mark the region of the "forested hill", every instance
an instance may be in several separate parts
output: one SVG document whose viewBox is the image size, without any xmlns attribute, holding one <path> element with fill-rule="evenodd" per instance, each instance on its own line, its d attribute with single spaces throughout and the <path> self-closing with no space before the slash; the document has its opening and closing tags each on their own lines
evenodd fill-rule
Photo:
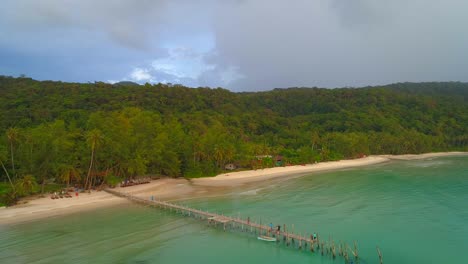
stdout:
<svg viewBox="0 0 468 264">
<path fill-rule="evenodd" d="M 232 163 L 243 168 L 274 165 L 276 156 L 281 156 L 282 164 L 294 164 L 354 157 L 370 154 L 395 154 L 453 150 L 468 150 L 468 83 L 402 83 L 376 87 L 331 89 L 309 88 L 277 89 L 265 92 L 234 93 L 224 89 L 190 88 L 178 85 L 140 85 L 121 83 L 113 85 L 100 82 L 83 84 L 33 80 L 29 78 L 0 77 L 0 133 L 0 157 L 9 172 L 16 175 L 32 175 L 39 181 L 49 178 L 73 178 L 82 182 L 93 175 L 123 177 L 148 174 L 194 177 L 212 175 L 223 171 L 226 164 Z"/>
<path fill-rule="evenodd" d="M 433 96 L 441 96 L 450 97 L 459 96 L 465 99 L 463 100 L 468 100 L 468 83 L 454 82 L 428 82 L 426 83 L 400 83 L 388 85 L 383 87 L 397 91 L 406 92 L 416 94 L 428 95 Z"/>
</svg>

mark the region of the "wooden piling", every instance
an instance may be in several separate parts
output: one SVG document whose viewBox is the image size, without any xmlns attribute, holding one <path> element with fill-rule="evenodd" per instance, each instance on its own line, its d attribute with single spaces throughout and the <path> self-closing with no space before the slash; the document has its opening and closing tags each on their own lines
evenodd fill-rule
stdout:
<svg viewBox="0 0 468 264">
<path fill-rule="evenodd" d="M 352 251 L 353 254 L 356 260 L 357 259 L 359 258 L 357 246 L 357 242 L 355 240 L 354 243 L 354 251 Z"/>
<path fill-rule="evenodd" d="M 316 239 L 310 234 L 310 238 L 305 234 L 294 234 L 294 225 L 291 225 L 292 232 L 288 232 L 286 224 L 283 224 L 283 231 L 278 230 L 273 234 L 269 233 L 274 231 L 268 225 L 262 225 L 261 218 L 259 223 L 251 222 L 249 217 L 245 220 L 242 219 L 239 212 L 237 216 L 226 216 L 223 214 L 212 213 L 198 209 L 193 209 L 183 205 L 174 204 L 154 199 L 149 200 L 123 193 L 117 192 L 113 190 L 104 190 L 117 196 L 123 197 L 135 202 L 148 206 L 156 207 L 180 214 L 184 216 L 189 216 L 198 219 L 207 220 L 208 225 L 216 227 L 222 224 L 223 230 L 241 230 L 247 232 L 254 233 L 260 235 L 265 234 L 274 236 L 279 243 L 281 238 L 287 246 L 291 245 L 296 249 L 296 243 L 299 250 L 307 249 L 307 243 L 310 243 L 310 251 L 315 253 L 315 249 L 323 255 L 325 254 L 330 255 L 334 260 L 336 257 L 337 246 L 330 236 L 328 242 L 322 241 L 318 235 Z M 359 257 L 358 253 L 357 242 L 354 240 L 354 250 L 350 249 L 347 244 L 342 245 L 341 240 L 338 246 L 338 254 L 344 258 L 347 263 L 349 263 L 348 249 L 353 254 L 356 261 Z M 383 264 L 382 255 L 379 248 L 377 247 L 380 263 Z"/>
<path fill-rule="evenodd" d="M 379 258 L 380 264 L 383 264 L 383 257 L 381 252 L 378 246 L 377 247 L 376 246 Z"/>
<path fill-rule="evenodd" d="M 330 253 L 333 259 L 335 259 L 336 255 L 335 245 L 334 247 L 333 243 L 331 246 L 330 244 Z"/>
</svg>

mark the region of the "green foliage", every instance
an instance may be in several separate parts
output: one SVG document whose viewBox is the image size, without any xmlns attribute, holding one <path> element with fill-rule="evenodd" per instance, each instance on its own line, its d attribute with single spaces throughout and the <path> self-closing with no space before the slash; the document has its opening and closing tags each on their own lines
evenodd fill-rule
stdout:
<svg viewBox="0 0 468 264">
<path fill-rule="evenodd" d="M 66 187 L 64 184 L 52 183 L 48 183 L 43 186 L 44 188 L 42 191 L 42 186 L 38 185 L 34 188 L 33 193 L 33 194 L 48 193 L 58 192 L 65 188 Z"/>
<path fill-rule="evenodd" d="M 23 177 L 15 182 L 15 188 L 18 195 L 23 196 L 29 195 L 33 193 L 37 186 L 38 185 L 35 178 L 31 175 L 27 175 Z"/>
<path fill-rule="evenodd" d="M 0 194 L 0 206 L 10 206 L 16 204 L 18 200 L 18 196 L 16 194 L 13 190 L 13 189 L 10 188 L 5 191 L 1 193 Z"/>
<path fill-rule="evenodd" d="M 114 175 L 108 175 L 105 179 L 106 184 L 107 184 L 112 187 L 116 187 L 117 185 L 123 181 L 123 178 L 118 177 Z"/>
<path fill-rule="evenodd" d="M 11 189 L 10 185 L 8 183 L 4 182 L 0 182 L 0 194 L 6 193 L 9 189 Z"/>
<path fill-rule="evenodd" d="M 22 196 L 26 196 L 28 195 L 41 193 L 42 189 L 36 182 L 34 178 L 27 177 L 26 179 L 20 179 L 15 183 L 16 189 L 14 190 L 9 183 L 0 183 L 0 206 L 7 206 L 14 205 Z M 64 186 L 60 184 L 48 184 L 44 186 L 44 192 L 49 193 L 53 192 L 60 191 Z"/>
<path fill-rule="evenodd" d="M 11 191 L 11 187 L 9 183 L 6 183 L 0 182 L 0 207 L 5 206 L 11 203 L 9 203 L 7 198 L 8 198 L 6 194 Z"/>
<path fill-rule="evenodd" d="M 233 93 L 223 89 L 198 88 L 194 89 L 178 85 L 148 84 L 143 86 L 126 84 L 112 85 L 100 82 L 91 84 L 67 83 L 46 81 L 40 82 L 27 78 L 0 77 L 0 135 L 0 160 L 6 169 L 0 169 L 0 178 L 8 182 L 8 174 L 14 181 L 30 174 L 46 190 L 52 181 L 89 187 L 146 174 L 192 177 L 212 176 L 222 172 L 226 164 L 233 163 L 242 168 L 260 168 L 278 165 L 274 157 L 281 155 L 284 164 L 299 164 L 358 157 L 371 154 L 397 154 L 455 150 L 468 150 L 468 83 L 407 83 L 376 87 L 340 89 L 294 88 L 252 93 Z M 269 156 L 274 158 L 257 159 Z"/>
</svg>

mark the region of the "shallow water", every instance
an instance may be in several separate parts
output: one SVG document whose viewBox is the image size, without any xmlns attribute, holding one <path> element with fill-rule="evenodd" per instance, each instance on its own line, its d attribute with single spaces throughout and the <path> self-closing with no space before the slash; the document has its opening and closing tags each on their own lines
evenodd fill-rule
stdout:
<svg viewBox="0 0 468 264">
<path fill-rule="evenodd" d="M 194 207 L 235 216 L 250 217 L 252 221 L 277 224 L 288 224 L 288 229 L 305 235 L 315 231 L 328 240 L 330 235 L 334 241 L 345 241 L 350 244 L 357 239 L 362 263 L 378 263 L 377 244 L 382 250 L 385 263 L 466 263 L 465 251 L 468 247 L 468 156 L 460 156 L 411 161 L 399 161 L 367 167 L 311 175 L 284 181 L 275 181 L 234 189 L 224 197 L 190 200 L 182 203 Z M 0 226 L 0 263 L 57 263 L 68 261 L 75 263 L 229 263 L 343 263 L 342 259 L 333 260 L 328 257 L 271 243 L 259 241 L 253 236 L 243 233 L 231 233 L 209 227 L 203 222 L 157 209 L 132 204 L 123 206 L 9 226 Z"/>
</svg>

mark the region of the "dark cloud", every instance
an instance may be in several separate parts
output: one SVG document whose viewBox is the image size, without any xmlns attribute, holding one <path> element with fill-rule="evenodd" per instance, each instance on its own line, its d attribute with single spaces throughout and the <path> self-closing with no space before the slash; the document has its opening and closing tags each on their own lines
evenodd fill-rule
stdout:
<svg viewBox="0 0 468 264">
<path fill-rule="evenodd" d="M 6 19 L 4 26 L 8 26 L 15 30 L 19 30 L 25 34 L 36 31 L 47 31 L 60 29 L 65 30 L 70 30 L 81 29 L 86 31 L 99 32 L 106 35 L 113 41 L 126 47 L 139 49 L 143 49 L 149 47 L 149 36 L 157 36 L 163 21 L 160 14 L 167 8 L 167 1 L 159 1 L 141 0 L 136 2 L 128 0 L 108 0 L 92 1 L 48 0 L 37 1 L 35 0 L 24 0 L 18 1 L 6 0 L 2 5 L 3 7 L 1 12 Z"/>
<path fill-rule="evenodd" d="M 395 7 L 404 7 L 405 2 L 401 2 L 400 0 L 388 1 L 358 0 L 349 1 L 345 0 L 332 0 L 330 5 L 336 12 L 336 14 L 343 27 L 374 27 L 378 28 L 387 23 L 391 22 L 392 18 L 394 18 L 396 12 Z"/>
<path fill-rule="evenodd" d="M 461 10 L 467 10 L 468 3 L 455 0 L 441 1 L 406 1 L 398 0 L 389 2 L 365 0 L 355 1 L 336 0 L 331 2 L 325 1 L 291 1 L 286 4 L 281 1 L 250 1 L 219 14 L 219 22 L 216 28 L 218 59 L 223 63 L 237 65 L 246 77 L 231 85 L 238 89 L 270 89 L 274 87 L 296 86 L 355 86 L 404 81 L 432 81 L 455 80 L 468 81 L 464 72 L 467 68 L 467 54 L 462 47 L 468 43 L 468 31 L 462 29 L 468 20 Z"/>
<path fill-rule="evenodd" d="M 129 78 L 135 70 L 143 70 L 156 79 L 189 85 L 224 86 L 234 90 L 259 90 L 295 86 L 317 86 L 328 87 L 369 85 L 403 81 L 467 81 L 468 54 L 465 50 L 468 45 L 467 16 L 468 2 L 456 0 L 396 0 L 392 1 L 354 0 L 295 0 L 291 1 L 271 0 L 233 0 L 225 1 L 207 0 L 193 1 L 185 0 L 137 1 L 125 0 L 77 1 L 65 0 L 21 1 L 5 0 L 0 5 L 0 69 L 5 74 L 29 74 L 40 79 L 53 79 L 87 81 L 91 79 L 118 80 Z M 175 58 L 170 53 L 178 49 L 188 50 L 186 55 Z M 160 68 L 152 68 L 155 62 L 161 63 Z"/>
</svg>

